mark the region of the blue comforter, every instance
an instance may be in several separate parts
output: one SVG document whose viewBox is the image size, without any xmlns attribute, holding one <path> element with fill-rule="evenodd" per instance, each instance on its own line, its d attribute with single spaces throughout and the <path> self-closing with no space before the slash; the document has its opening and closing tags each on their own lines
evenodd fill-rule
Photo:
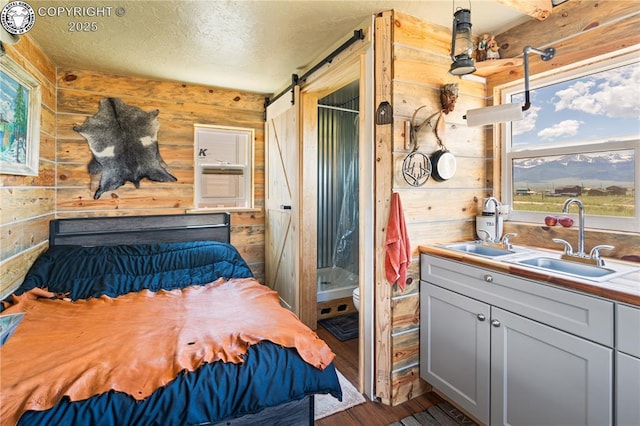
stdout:
<svg viewBox="0 0 640 426">
<path fill-rule="evenodd" d="M 47 411 L 28 411 L 20 418 L 19 425 L 74 425 L 78 424 L 113 425 L 186 425 L 204 424 L 258 412 L 263 409 L 317 393 L 329 393 L 341 400 L 341 391 L 333 363 L 321 371 L 303 361 L 295 349 L 281 347 L 267 340 L 249 348 L 243 364 L 217 362 L 204 365 L 194 372 L 181 374 L 165 387 L 158 389 L 147 399 L 138 402 L 127 394 L 112 391 L 81 401 L 70 402 L 67 398 Z M 218 242 L 179 243 L 127 246 L 82 247 L 78 246 L 54 246 L 37 259 L 16 294 L 20 294 L 35 287 L 48 288 L 51 292 L 62 293 L 74 300 L 105 295 L 115 297 L 132 291 L 170 289 L 206 284 L 220 278 L 244 278 L 253 277 L 249 267 L 232 245 Z"/>
<path fill-rule="evenodd" d="M 130 292 L 146 289 L 157 291 L 161 289 L 169 290 L 194 285 L 203 285 L 221 278 L 246 278 L 253 277 L 251 270 L 235 248 L 230 244 L 206 241 L 198 242 L 124 246 L 99 246 L 93 247 L 71 246 L 53 246 L 40 256 L 31 268 L 22 284 L 16 292 L 18 294 L 36 287 L 47 288 L 54 293 L 68 293 L 68 297 L 74 300 L 103 295 L 114 297 Z"/>
</svg>

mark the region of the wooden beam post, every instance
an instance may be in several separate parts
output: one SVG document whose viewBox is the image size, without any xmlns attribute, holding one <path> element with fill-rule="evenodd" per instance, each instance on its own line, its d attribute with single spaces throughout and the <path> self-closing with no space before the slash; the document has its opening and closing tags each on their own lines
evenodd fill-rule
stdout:
<svg viewBox="0 0 640 426">
<path fill-rule="evenodd" d="M 375 393 L 382 403 L 390 405 L 392 396 L 391 379 L 392 354 L 391 343 L 392 320 L 391 313 L 391 302 L 392 288 L 386 281 L 384 268 L 385 260 L 385 252 L 386 228 L 389 215 L 393 176 L 393 124 L 375 125 L 375 264 L 375 364 L 376 378 Z M 392 97 L 392 33 L 393 11 L 387 11 L 375 19 L 375 107 L 385 100 L 393 105 Z"/>
<path fill-rule="evenodd" d="M 497 0 L 497 2 L 501 4 L 524 14 L 532 17 L 539 21 L 542 21 L 546 19 L 551 15 L 552 9 L 551 0 Z"/>
</svg>

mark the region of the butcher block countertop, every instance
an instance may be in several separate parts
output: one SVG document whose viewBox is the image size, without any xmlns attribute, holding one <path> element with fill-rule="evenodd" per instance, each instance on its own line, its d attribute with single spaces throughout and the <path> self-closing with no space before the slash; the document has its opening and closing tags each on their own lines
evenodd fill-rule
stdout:
<svg viewBox="0 0 640 426">
<path fill-rule="evenodd" d="M 508 262 L 504 260 L 489 258 L 451 249 L 437 245 L 418 246 L 421 253 L 433 255 L 492 270 L 575 290 L 620 302 L 640 306 L 640 264 L 613 260 L 614 262 L 633 266 L 639 269 L 618 277 L 614 277 L 608 281 L 599 282 L 548 272 L 535 268 Z M 530 250 L 542 254 L 558 257 L 560 252 L 543 249 L 514 246 L 526 251 Z"/>
</svg>

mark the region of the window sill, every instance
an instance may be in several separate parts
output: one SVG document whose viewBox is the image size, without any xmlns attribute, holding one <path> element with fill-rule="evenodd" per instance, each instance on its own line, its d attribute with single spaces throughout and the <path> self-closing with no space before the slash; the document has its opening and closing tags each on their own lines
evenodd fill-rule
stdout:
<svg viewBox="0 0 640 426">
<path fill-rule="evenodd" d="M 218 212 L 240 213 L 245 212 L 260 212 L 264 209 L 260 208 L 256 208 L 234 207 L 230 207 L 224 208 L 202 208 L 192 209 L 186 210 L 186 213 L 191 214 L 203 213 Z"/>
</svg>

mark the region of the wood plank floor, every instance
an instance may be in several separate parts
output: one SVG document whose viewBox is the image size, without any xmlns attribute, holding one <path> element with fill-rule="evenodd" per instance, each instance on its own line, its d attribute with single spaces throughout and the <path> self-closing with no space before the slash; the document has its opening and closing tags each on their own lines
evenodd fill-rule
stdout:
<svg viewBox="0 0 640 426">
<path fill-rule="evenodd" d="M 389 406 L 367 399 L 367 402 L 347 410 L 319 420 L 315 422 L 315 426 L 348 426 L 352 425 L 385 426 L 416 413 L 423 411 L 429 407 L 444 401 L 436 394 L 431 392 L 394 407 Z M 316 332 L 331 348 L 336 355 L 335 364 L 337 369 L 350 381 L 355 384 L 358 382 L 358 339 L 353 339 L 341 342 L 319 324 Z"/>
</svg>

